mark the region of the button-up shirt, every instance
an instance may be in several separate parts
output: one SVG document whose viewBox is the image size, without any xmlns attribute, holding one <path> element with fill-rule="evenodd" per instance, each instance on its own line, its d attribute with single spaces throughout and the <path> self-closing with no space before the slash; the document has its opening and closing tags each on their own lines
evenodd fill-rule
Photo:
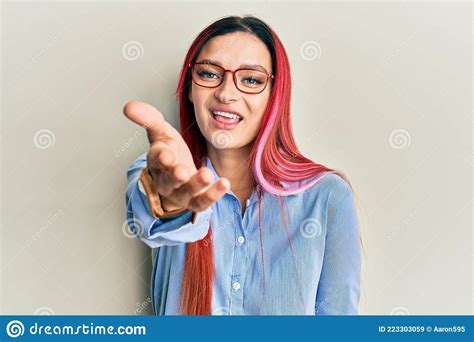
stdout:
<svg viewBox="0 0 474 342">
<path fill-rule="evenodd" d="M 211 305 L 213 315 L 328 315 L 357 314 L 360 294 L 360 252 L 359 227 L 351 188 L 339 175 L 327 172 L 312 186 L 301 193 L 282 197 L 284 205 L 283 212 L 278 196 L 263 191 L 261 199 L 261 214 L 262 240 L 260 236 L 258 218 L 258 196 L 256 188 L 246 202 L 246 208 L 243 217 L 240 201 L 231 190 L 206 210 L 198 213 L 195 224 L 191 223 L 191 212 L 187 211 L 175 217 L 157 219 L 151 214 L 146 194 L 138 183 L 140 172 L 146 165 L 146 153 L 143 153 L 129 167 L 127 173 L 129 183 L 126 194 L 127 218 L 131 231 L 152 249 L 153 267 L 151 281 L 151 295 L 154 313 L 158 315 L 176 315 L 184 268 L 186 244 L 202 239 L 208 234 L 208 229 L 212 229 L 215 273 Z M 219 177 L 208 157 L 206 165 L 213 174 L 216 181 Z M 261 247 L 263 247 L 264 272 L 263 273 Z M 290 184 L 281 183 L 284 187 Z"/>
</svg>

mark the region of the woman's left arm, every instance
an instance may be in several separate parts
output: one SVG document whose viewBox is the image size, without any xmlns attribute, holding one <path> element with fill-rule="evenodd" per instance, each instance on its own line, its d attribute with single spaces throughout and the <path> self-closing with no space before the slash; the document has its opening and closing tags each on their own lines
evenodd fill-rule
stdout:
<svg viewBox="0 0 474 342">
<path fill-rule="evenodd" d="M 342 178 L 336 175 L 337 181 L 329 195 L 327 203 L 327 217 L 325 247 L 322 269 L 316 297 L 315 310 L 315 315 L 357 315 L 360 296 L 360 273 L 361 267 L 359 233 L 359 227 L 352 189 Z"/>
</svg>

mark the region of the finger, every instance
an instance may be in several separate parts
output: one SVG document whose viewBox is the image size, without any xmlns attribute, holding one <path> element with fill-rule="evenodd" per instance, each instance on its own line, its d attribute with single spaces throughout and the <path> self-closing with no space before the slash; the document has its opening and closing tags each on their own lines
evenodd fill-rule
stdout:
<svg viewBox="0 0 474 342">
<path fill-rule="evenodd" d="M 158 141 L 161 137 L 166 136 L 166 122 L 161 112 L 157 109 L 151 105 L 143 102 L 136 101 L 132 101 L 127 103 L 124 107 L 123 111 L 126 117 L 132 121 L 144 127 L 147 131 L 148 138 L 150 143 Z"/>
<path fill-rule="evenodd" d="M 186 182 L 190 179 L 193 174 L 197 172 L 196 168 L 194 166 L 192 167 L 182 164 L 179 159 L 178 159 L 174 150 L 170 148 L 165 144 L 161 144 L 158 146 L 152 146 L 153 149 L 151 150 L 148 164 L 152 169 L 156 169 L 155 168 L 168 173 L 174 178 L 175 183 L 180 184 L 174 187 L 177 187 Z"/>
<path fill-rule="evenodd" d="M 230 182 L 225 178 L 221 178 L 207 189 L 207 190 L 195 197 L 191 199 L 190 203 L 188 207 L 189 209 L 197 212 L 206 210 L 208 208 L 217 201 L 227 192 L 230 187 Z"/>
<path fill-rule="evenodd" d="M 182 179 L 181 177 L 182 184 L 174 189 L 170 195 L 169 193 L 169 198 L 173 200 L 173 202 L 184 207 L 188 207 L 190 200 L 194 197 L 200 193 L 205 191 L 211 184 L 213 180 L 213 175 L 211 171 L 206 167 L 202 167 L 199 171 L 195 173 L 186 181 L 187 174 L 186 173 Z M 179 179 L 176 175 L 174 176 Z"/>
<path fill-rule="evenodd" d="M 174 178 L 171 174 L 165 171 L 161 173 L 160 173 L 155 182 L 154 183 L 157 191 L 161 196 L 168 197 L 173 191 L 175 189 Z"/>
<path fill-rule="evenodd" d="M 176 163 L 172 150 L 165 146 L 155 148 L 157 151 L 150 152 L 149 155 L 147 164 L 152 176 L 155 187 L 160 194 L 167 197 L 173 191 L 189 181 L 193 174 L 197 173 L 196 169 L 180 164 Z M 212 173 L 211 175 L 211 181 L 212 179 Z"/>
<path fill-rule="evenodd" d="M 157 180 L 156 186 L 158 191 L 161 195 L 169 197 L 174 203 L 181 205 L 182 201 L 178 203 L 176 198 L 174 194 L 174 191 L 181 186 L 189 181 L 192 175 L 193 171 L 189 167 L 181 165 L 177 165 L 169 172 L 164 170 L 160 175 Z M 186 204 L 181 206 L 187 206 L 187 202 Z M 196 171 L 193 172 L 196 173 Z"/>
</svg>

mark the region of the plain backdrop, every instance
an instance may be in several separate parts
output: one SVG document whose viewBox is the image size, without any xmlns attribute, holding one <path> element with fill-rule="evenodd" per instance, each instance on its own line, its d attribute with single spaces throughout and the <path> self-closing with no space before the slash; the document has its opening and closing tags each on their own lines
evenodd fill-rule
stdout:
<svg viewBox="0 0 474 342">
<path fill-rule="evenodd" d="M 472 167 L 472 9 L 470 3 L 362 2 L 190 2 L 70 2 L 2 3 L 2 10 L 1 251 L 1 314 L 151 314 L 149 283 L 151 269 L 150 248 L 128 232 L 125 211 L 126 170 L 132 161 L 149 147 L 144 130 L 128 121 L 121 112 L 126 101 L 139 100 L 156 105 L 177 128 L 177 110 L 174 93 L 183 59 L 192 41 L 204 27 L 223 16 L 253 14 L 267 22 L 279 35 L 290 57 L 293 85 L 292 120 L 298 145 L 305 154 L 317 162 L 345 171 L 354 186 L 364 248 L 360 314 L 472 314 Z"/>
</svg>

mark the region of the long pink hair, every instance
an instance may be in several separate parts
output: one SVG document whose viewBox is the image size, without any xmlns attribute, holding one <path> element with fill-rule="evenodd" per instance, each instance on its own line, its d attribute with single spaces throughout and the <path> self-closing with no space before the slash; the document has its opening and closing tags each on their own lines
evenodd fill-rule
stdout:
<svg viewBox="0 0 474 342">
<path fill-rule="evenodd" d="M 297 148 L 293 135 L 290 119 L 291 82 L 289 61 L 285 49 L 275 32 L 261 20 L 252 16 L 231 16 L 222 18 L 205 28 L 194 40 L 185 58 L 176 92 L 179 107 L 180 131 L 192 154 L 197 168 L 201 168 L 206 154 L 206 141 L 195 121 L 194 107 L 188 96 L 189 88 L 191 84 L 191 75 L 188 67 L 189 63 L 194 62 L 205 44 L 214 37 L 234 32 L 246 32 L 254 35 L 264 42 L 271 54 L 274 79 L 269 100 L 263 116 L 261 127 L 255 141 L 250 156 L 255 182 L 258 186 L 260 240 L 262 260 L 262 270 L 264 275 L 263 238 L 261 216 L 261 200 L 263 191 L 279 196 L 289 245 L 295 262 L 287 227 L 282 197 L 304 191 L 316 183 L 324 173 L 336 173 L 350 184 L 346 176 L 340 172 L 314 162 L 302 155 Z M 204 239 L 186 245 L 185 266 L 179 304 L 179 312 L 186 315 L 211 315 L 212 288 L 214 277 L 214 266 L 212 236 L 211 228 Z M 283 187 L 280 181 L 294 185 Z M 263 276 L 263 290 L 265 285 Z"/>
</svg>

